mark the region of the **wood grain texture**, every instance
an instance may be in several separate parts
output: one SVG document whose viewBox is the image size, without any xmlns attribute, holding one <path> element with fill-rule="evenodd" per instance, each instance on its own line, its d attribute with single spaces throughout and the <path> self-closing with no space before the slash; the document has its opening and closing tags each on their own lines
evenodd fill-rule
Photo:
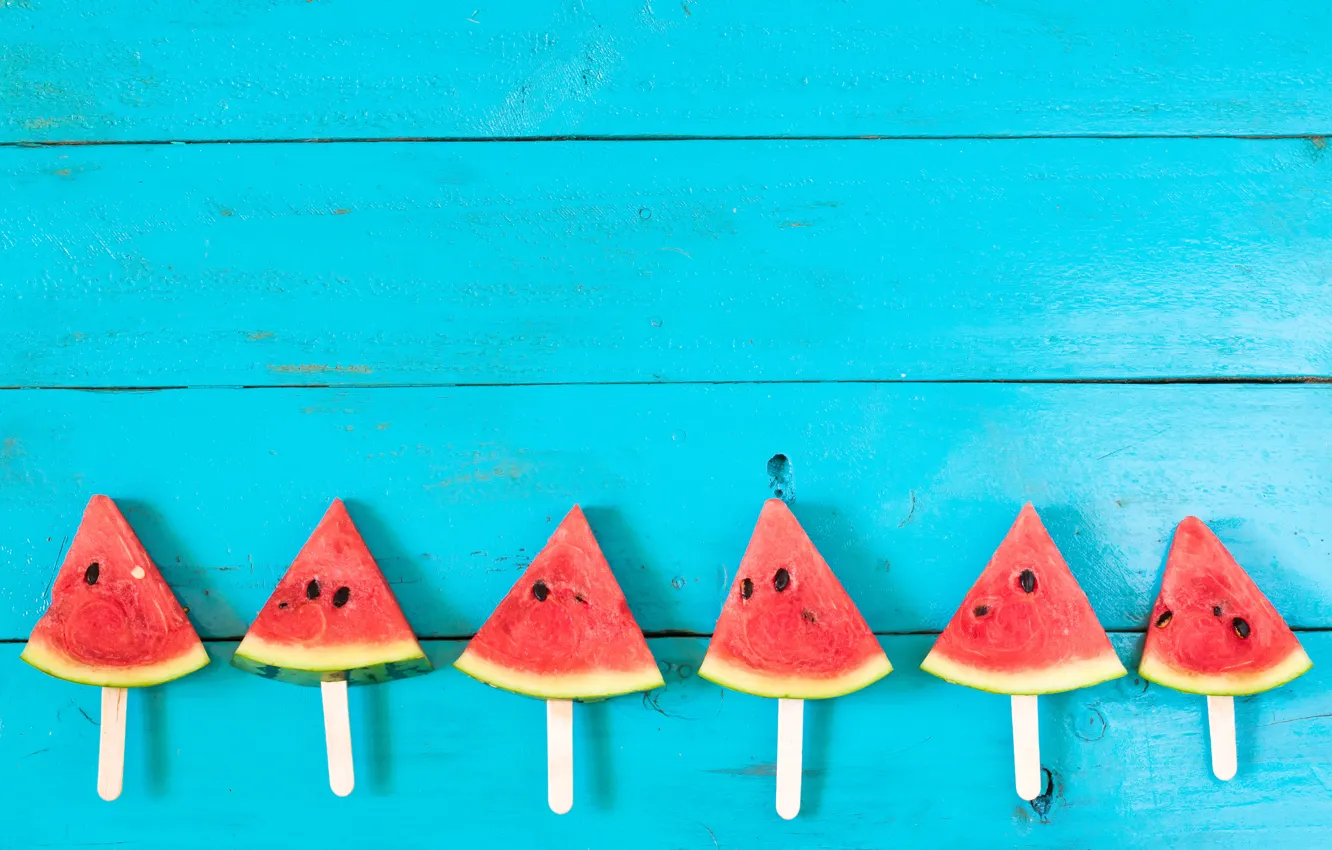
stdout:
<svg viewBox="0 0 1332 850">
<path fill-rule="evenodd" d="M 1036 140 L 1032 141 L 270 145 L 0 149 L 0 243 L 3 247 L 0 386 L 128 386 L 340 383 L 1027 379 L 1332 375 L 1332 338 L 1314 329 L 1332 325 L 1332 154 L 1311 141 Z"/>
<path fill-rule="evenodd" d="M 121 0 L 91 7 L 76 0 L 6 0 L 0 7 L 0 130 L 6 140 L 120 140 L 392 137 L 409 136 L 503 137 L 578 134 L 776 135 L 1237 134 L 1306 134 L 1332 131 L 1332 76 L 1323 57 L 1332 38 L 1332 17 L 1326 4 L 1286 0 L 1264 3 L 1132 0 L 1105 6 L 1037 0 L 909 0 L 888 4 L 847 4 L 829 0 L 720 2 L 520 2 L 479 9 L 475 3 L 392 0 L 372 4 L 297 0 Z"/>
<path fill-rule="evenodd" d="M 302 846 L 334 827 L 345 846 L 439 847 L 442 842 L 473 846 L 622 847 L 630 834 L 642 845 L 681 848 L 971 846 L 978 834 L 992 847 L 1103 847 L 1108 838 L 1124 848 L 1323 847 L 1332 812 L 1326 751 L 1332 731 L 1332 665 L 1322 664 L 1284 688 L 1236 701 L 1241 773 L 1229 784 L 1213 779 L 1208 766 L 1203 700 L 1130 678 L 1042 700 L 1042 759 L 1052 781 L 1050 795 L 1025 804 L 1013 792 L 1008 698 L 949 685 L 916 669 L 933 638 L 918 636 L 882 640 L 898 670 L 851 697 L 806 704 L 804 802 L 798 819 L 784 823 L 773 810 L 776 702 L 722 690 L 694 675 L 706 644 L 697 638 L 650 641 L 668 684 L 647 694 L 578 706 L 575 722 L 575 808 L 562 818 L 546 810 L 543 703 L 484 687 L 447 667 L 462 645 L 432 642 L 427 649 L 441 670 L 429 676 L 351 691 L 351 709 L 359 785 L 351 797 L 340 800 L 328 792 L 317 691 L 261 680 L 226 665 L 234 644 L 210 644 L 215 663 L 175 683 L 132 693 L 124 795 L 112 806 L 96 798 L 96 690 L 51 679 L 17 661 L 18 646 L 0 646 L 0 692 L 25 697 L 5 700 L 0 766 L 15 816 L 5 827 L 11 846 L 79 847 L 124 842 L 143 849 Z M 1314 659 L 1332 658 L 1332 634 L 1303 635 Z M 1115 636 L 1124 662 L 1136 664 L 1137 636 Z"/>
<path fill-rule="evenodd" d="M 1190 513 L 1206 519 L 1293 626 L 1332 628 L 1332 544 L 1326 517 L 1332 490 L 1332 386 L 884 385 L 785 385 L 206 390 L 131 392 L 9 391 L 0 394 L 0 555 L 10 566 L 0 591 L 0 637 L 24 638 L 47 603 L 47 589 L 88 497 L 101 491 L 115 497 L 205 637 L 240 636 L 335 495 L 344 499 L 420 635 L 468 635 L 484 621 L 574 502 L 581 502 L 643 629 L 710 632 L 764 500 L 779 488 L 876 631 L 938 630 L 945 624 L 1026 500 L 1034 502 L 1107 628 L 1141 628 L 1149 612 L 1174 524 Z"/>
</svg>

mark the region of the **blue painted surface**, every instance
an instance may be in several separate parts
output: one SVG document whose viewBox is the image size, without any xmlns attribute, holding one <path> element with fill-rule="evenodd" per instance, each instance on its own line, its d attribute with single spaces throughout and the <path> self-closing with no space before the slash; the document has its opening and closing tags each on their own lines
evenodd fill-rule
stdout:
<svg viewBox="0 0 1332 850">
<path fill-rule="evenodd" d="M 143 386 L 335 383 L 1027 379 L 1332 375 L 1332 320 L 1327 290 L 1332 252 L 1332 155 L 1311 140 L 1042 140 L 1038 141 L 278 145 L 0 149 L 0 184 L 15 202 L 0 206 L 0 230 L 6 238 L 0 386 Z"/>
<path fill-rule="evenodd" d="M 1227 0 L 1130 0 L 1109 4 L 1027 0 L 905 0 L 856 5 L 832 0 L 696 0 L 517 2 L 481 9 L 471 0 L 385 0 L 372 4 L 333 0 L 112 0 L 91 8 L 78 0 L 9 0 L 0 6 L 0 133 L 4 139 L 204 139 L 691 134 L 695 135 L 1230 134 L 1332 133 L 1332 75 L 1323 56 L 1332 40 L 1332 12 L 1326 3 L 1284 0 L 1256 4 Z"/>
<path fill-rule="evenodd" d="M 231 2 L 0 0 L 0 664 L 0 847 L 327 847 L 330 834 L 349 846 L 734 847 L 1323 847 L 1332 824 L 1332 508 L 1332 345 L 1330 12 L 1326 4 L 969 2 L 577 3 L 477 9 L 471 3 L 238 0 Z M 1205 518 L 1293 624 L 1317 666 L 1305 678 L 1238 703 L 1240 777 L 1224 785 L 1208 773 L 1202 700 L 1129 679 L 1042 700 L 1042 753 L 1052 793 L 1032 806 L 1014 796 L 1006 700 L 944 684 L 915 667 L 1025 500 L 1034 501 L 1131 668 L 1174 522 L 1189 512 Z M 807 707 L 805 807 L 791 824 L 773 812 L 775 705 L 701 682 L 693 673 L 762 499 L 780 488 L 871 622 L 897 670 L 864 692 Z M 575 810 L 559 819 L 544 809 L 541 704 L 475 684 L 447 666 L 573 501 L 582 502 L 664 671 L 665 689 L 577 708 Z M 205 637 L 215 662 L 195 676 L 131 695 L 126 793 L 110 806 L 94 796 L 97 690 L 50 679 L 16 661 L 88 495 L 115 495 Z M 344 497 L 440 671 L 352 693 L 359 789 L 345 801 L 328 793 L 314 692 L 247 676 L 224 662 L 332 496 Z M 299 142 L 303 139 L 488 138 L 568 134 L 618 137 L 624 142 Z M 897 140 L 756 140 L 781 135 L 971 137 Z M 137 144 L 189 140 L 289 142 L 253 144 Z M 643 136 L 720 136 L 700 141 L 626 140 Z M 1321 377 L 1292 387 L 1253 379 Z M 1288 139 L 1184 138 L 1279 133 Z"/>
<path fill-rule="evenodd" d="M 25 635 L 45 605 L 45 591 L 89 494 L 105 491 L 117 499 L 206 637 L 241 635 L 334 496 L 343 496 L 421 635 L 462 636 L 479 627 L 575 501 L 583 504 L 643 628 L 709 633 L 770 485 L 769 461 L 780 452 L 789 460 L 785 495 L 876 631 L 940 630 L 1027 499 L 1036 503 L 1107 628 L 1140 628 L 1148 614 L 1173 526 L 1188 513 L 1206 518 L 1295 626 L 1332 626 L 1332 543 L 1326 520 L 1332 494 L 1331 387 L 880 385 L 779 385 L 313 390 L 188 390 L 148 393 L 8 392 L 0 429 L 8 453 L 0 463 L 0 538 L 15 569 L 4 584 L 0 623 L 4 634 Z"/>
<path fill-rule="evenodd" d="M 441 843 L 492 846 L 698 848 L 940 846 L 1039 847 L 1322 847 L 1332 808 L 1326 789 L 1332 776 L 1325 750 L 1332 728 L 1327 711 L 1332 665 L 1324 664 L 1285 688 L 1237 702 L 1240 775 L 1231 783 L 1216 782 L 1209 773 L 1203 701 L 1130 678 L 1041 700 L 1043 764 L 1054 774 L 1053 794 L 1033 807 L 1013 792 L 1008 700 L 945 683 L 916 669 L 933 638 L 909 636 L 882 639 L 898 670 L 857 695 L 807 704 L 804 805 L 797 821 L 784 822 L 774 813 L 775 702 L 726 691 L 694 675 L 706 647 L 703 639 L 654 639 L 649 644 L 664 672 L 665 689 L 575 708 L 575 806 L 564 818 L 545 810 L 543 708 L 540 702 L 488 688 L 447 667 L 462 647 L 454 641 L 427 644 L 439 673 L 351 692 L 359 788 L 344 801 L 327 792 L 317 692 L 249 676 L 224 664 L 233 643 L 211 643 L 214 663 L 188 679 L 130 694 L 125 794 L 114 806 L 97 802 L 92 788 L 96 770 L 96 690 L 50 679 L 16 661 L 17 647 L 0 647 L 0 693 L 6 694 L 0 757 L 10 804 L 28 817 L 9 819 L 9 845 L 74 847 L 128 840 L 144 848 L 316 847 L 334 837 L 343 846 L 439 847 Z M 1304 637 L 1314 659 L 1332 658 L 1332 636 L 1322 633 Z M 1140 635 L 1114 637 L 1121 658 L 1135 665 Z"/>
</svg>

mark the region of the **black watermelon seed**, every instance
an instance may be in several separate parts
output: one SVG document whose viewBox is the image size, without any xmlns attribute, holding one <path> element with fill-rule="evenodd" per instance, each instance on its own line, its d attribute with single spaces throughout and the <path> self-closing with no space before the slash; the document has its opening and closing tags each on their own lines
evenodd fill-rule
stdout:
<svg viewBox="0 0 1332 850">
<path fill-rule="evenodd" d="M 1173 617 L 1173 612 L 1169 610 L 1166 610 L 1158 617 L 1155 623 L 1156 627 L 1163 628 L 1169 624 Z"/>
<path fill-rule="evenodd" d="M 100 572 L 100 564 L 97 562 L 92 562 L 87 568 L 85 572 L 85 582 L 89 585 L 95 585 L 98 580 Z"/>
<path fill-rule="evenodd" d="M 333 600 L 333 605 L 337 608 L 343 607 L 349 600 L 350 591 L 348 587 L 344 586 L 338 588 L 335 593 Z"/>
<path fill-rule="evenodd" d="M 802 609 L 802 618 L 811 623 L 816 623 L 816 616 L 813 612 L 808 609 Z"/>
<path fill-rule="evenodd" d="M 1237 617 L 1232 620 L 1232 625 L 1237 635 L 1243 639 L 1247 639 L 1250 634 L 1250 626 L 1244 619 Z"/>
<path fill-rule="evenodd" d="M 977 617 L 983 617 L 987 615 L 990 609 L 988 605 L 978 605 L 973 610 L 973 614 Z"/>
<path fill-rule="evenodd" d="M 312 579 L 308 584 L 306 590 L 307 598 L 311 600 L 317 599 L 320 595 L 320 586 L 318 580 Z"/>
<path fill-rule="evenodd" d="M 745 599 L 751 598 L 753 591 L 753 583 L 751 579 L 745 578 L 742 582 L 741 589 L 742 597 Z"/>
<path fill-rule="evenodd" d="M 781 568 L 776 573 L 774 577 L 774 586 L 776 590 L 780 592 L 785 590 L 790 585 L 790 577 L 789 573 L 785 568 Z"/>
<path fill-rule="evenodd" d="M 284 601 L 278 604 L 279 609 L 285 609 L 289 607 L 289 603 Z"/>
<path fill-rule="evenodd" d="M 579 594 L 575 594 L 574 598 L 576 602 L 582 603 L 583 604 L 587 604 L 587 600 L 583 595 Z"/>
<path fill-rule="evenodd" d="M 1213 615 L 1219 617 L 1222 615 L 1222 609 L 1220 605 L 1215 605 L 1212 610 Z"/>
<path fill-rule="evenodd" d="M 548 598 L 549 590 L 547 586 L 543 581 L 539 580 L 534 583 L 532 591 L 535 598 L 539 601 L 544 601 Z"/>
<path fill-rule="evenodd" d="M 1035 574 L 1032 570 L 1027 569 L 1022 571 L 1019 577 L 1019 583 L 1024 592 L 1029 594 L 1035 591 L 1037 583 Z"/>
</svg>

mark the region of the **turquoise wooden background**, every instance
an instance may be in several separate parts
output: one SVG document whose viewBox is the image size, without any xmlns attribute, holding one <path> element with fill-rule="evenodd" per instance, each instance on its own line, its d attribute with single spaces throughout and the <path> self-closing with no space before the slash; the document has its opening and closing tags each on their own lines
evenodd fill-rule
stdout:
<svg viewBox="0 0 1332 850">
<path fill-rule="evenodd" d="M 180 848 L 394 846 L 684 847 L 1325 847 L 1332 824 L 1332 168 L 1332 9 L 1323 3 L 1130 0 L 1099 6 L 1057 0 L 547 3 L 305 0 L 0 0 L 0 785 L 7 810 L 0 846 Z M 1296 628 L 1317 666 L 1290 686 L 1238 701 L 1240 776 L 1224 785 L 1209 775 L 1202 700 L 1129 679 L 1041 700 L 1050 795 L 1026 805 L 1013 793 L 1007 700 L 943 684 L 915 668 L 1024 500 L 1035 502 L 1131 668 L 1174 522 L 1192 512 L 1208 521 Z M 776 705 L 701 682 L 693 673 L 762 499 L 780 488 L 860 605 L 898 670 L 865 692 L 808 707 L 804 810 L 789 824 L 772 811 Z M 666 688 L 578 710 L 575 811 L 560 819 L 544 809 L 542 705 L 488 689 L 446 668 L 573 501 L 582 502 L 664 669 Z M 201 674 L 131 695 L 125 795 L 112 805 L 95 797 L 97 690 L 52 680 L 16 661 L 88 495 L 115 496 L 186 606 L 215 659 Z M 234 644 L 333 496 L 344 497 L 440 672 L 352 694 L 359 789 L 342 801 L 326 790 L 317 694 L 247 676 L 226 666 Z"/>
</svg>

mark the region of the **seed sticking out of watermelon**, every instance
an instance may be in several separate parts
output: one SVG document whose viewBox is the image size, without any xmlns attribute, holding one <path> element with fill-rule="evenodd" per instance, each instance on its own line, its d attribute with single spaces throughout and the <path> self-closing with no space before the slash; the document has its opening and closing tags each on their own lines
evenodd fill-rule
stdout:
<svg viewBox="0 0 1332 850">
<path fill-rule="evenodd" d="M 114 800 L 120 795 L 122 786 L 127 688 L 161 684 L 206 666 L 209 657 L 183 610 L 113 500 L 99 494 L 90 500 L 71 547 L 52 587 L 52 603 L 34 629 L 20 657 L 29 664 L 58 678 L 102 687 L 102 717 L 100 725 L 98 793 L 103 799 Z"/>
<path fill-rule="evenodd" d="M 538 555 L 468 645 L 455 666 L 472 677 L 498 688 L 547 700 L 548 804 L 553 812 L 564 815 L 572 808 L 572 700 L 600 698 L 661 687 L 665 684 L 639 628 L 581 509 L 575 504 Z"/>
</svg>

